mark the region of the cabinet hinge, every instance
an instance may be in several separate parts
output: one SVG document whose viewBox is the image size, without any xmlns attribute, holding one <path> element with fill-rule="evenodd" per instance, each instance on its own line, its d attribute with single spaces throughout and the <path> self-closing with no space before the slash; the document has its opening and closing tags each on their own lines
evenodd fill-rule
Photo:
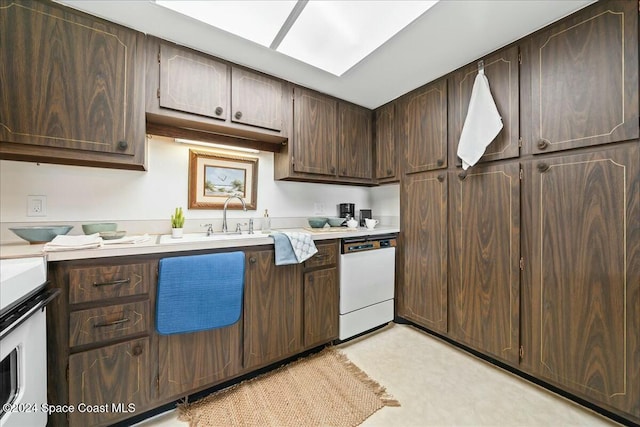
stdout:
<svg viewBox="0 0 640 427">
<path fill-rule="evenodd" d="M 158 88 L 157 91 L 157 98 L 160 99 L 160 88 Z"/>
<path fill-rule="evenodd" d="M 524 358 L 524 347 L 522 346 L 520 346 L 519 351 L 519 358 L 522 359 Z"/>
<path fill-rule="evenodd" d="M 520 169 L 519 172 L 519 178 L 522 182 L 523 178 L 523 169 Z"/>
<path fill-rule="evenodd" d="M 521 64 L 522 64 L 522 56 L 520 52 L 518 54 L 518 63 Z"/>
<path fill-rule="evenodd" d="M 524 259 L 525 258 L 521 257 L 519 263 L 520 270 L 524 271 Z"/>
<path fill-rule="evenodd" d="M 522 137 L 519 137 L 518 142 L 518 147 L 521 148 L 523 143 L 523 141 Z"/>
<path fill-rule="evenodd" d="M 161 55 L 160 48 L 159 48 L 157 56 L 157 60 L 159 64 L 161 61 Z"/>
</svg>

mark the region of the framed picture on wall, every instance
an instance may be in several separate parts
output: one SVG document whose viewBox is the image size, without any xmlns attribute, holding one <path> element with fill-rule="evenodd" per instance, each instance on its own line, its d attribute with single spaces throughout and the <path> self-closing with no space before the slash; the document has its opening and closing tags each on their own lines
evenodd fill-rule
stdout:
<svg viewBox="0 0 640 427">
<path fill-rule="evenodd" d="M 241 197 L 245 201 L 247 210 L 256 210 L 257 203 L 258 158 L 251 157 L 235 156 L 210 152 L 190 150 L 189 173 L 189 209 L 222 209 L 225 202 L 231 196 Z M 227 209 L 242 209 L 242 203 L 237 199 L 232 199 L 229 203 Z"/>
</svg>

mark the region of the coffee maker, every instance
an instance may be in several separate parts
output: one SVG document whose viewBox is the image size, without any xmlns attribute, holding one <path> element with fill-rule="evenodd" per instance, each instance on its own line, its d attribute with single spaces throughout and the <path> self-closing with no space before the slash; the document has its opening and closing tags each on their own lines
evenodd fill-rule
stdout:
<svg viewBox="0 0 640 427">
<path fill-rule="evenodd" d="M 339 217 L 342 218 L 346 218 L 347 220 L 351 218 L 355 218 L 355 204 L 351 203 L 342 203 L 338 205 Z"/>
</svg>

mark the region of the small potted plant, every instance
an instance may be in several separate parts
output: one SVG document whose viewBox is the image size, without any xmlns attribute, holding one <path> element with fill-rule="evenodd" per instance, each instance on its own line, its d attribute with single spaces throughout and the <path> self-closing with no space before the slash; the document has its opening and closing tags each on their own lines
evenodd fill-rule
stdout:
<svg viewBox="0 0 640 427">
<path fill-rule="evenodd" d="M 182 207 L 175 208 L 175 213 L 171 216 L 172 238 L 181 238 L 183 235 L 183 228 L 185 219 L 183 213 Z"/>
</svg>

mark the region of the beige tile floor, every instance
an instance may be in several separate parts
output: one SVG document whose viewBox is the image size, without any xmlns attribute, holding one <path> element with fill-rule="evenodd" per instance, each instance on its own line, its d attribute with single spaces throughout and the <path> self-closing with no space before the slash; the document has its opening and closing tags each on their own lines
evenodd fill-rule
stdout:
<svg viewBox="0 0 640 427">
<path fill-rule="evenodd" d="M 367 426 L 420 427 L 425 426 L 521 426 L 525 427 L 570 426 L 611 426 L 617 424 L 552 393 L 478 359 L 410 326 L 393 324 L 376 332 L 337 346 L 358 366 L 381 384 L 401 403 L 401 407 L 385 407 L 368 418 L 362 425 Z M 171 411 L 140 423 L 140 427 L 187 427 L 186 423 L 177 420 L 177 412 Z"/>
</svg>

